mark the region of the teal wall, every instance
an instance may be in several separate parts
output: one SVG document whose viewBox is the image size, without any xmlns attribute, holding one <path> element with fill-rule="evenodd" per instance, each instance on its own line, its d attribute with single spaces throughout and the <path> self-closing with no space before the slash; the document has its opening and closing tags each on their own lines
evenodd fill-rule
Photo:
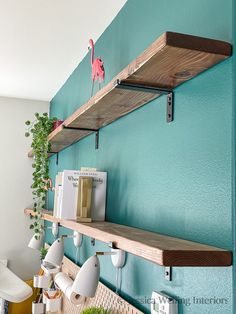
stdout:
<svg viewBox="0 0 236 314">
<path fill-rule="evenodd" d="M 234 141 L 234 109 L 232 96 L 233 72 L 233 57 L 218 65 L 179 87 L 175 91 L 175 121 L 170 124 L 165 123 L 166 98 L 162 97 L 126 116 L 101 130 L 99 151 L 94 150 L 94 134 L 88 137 L 60 153 L 58 167 L 55 162 L 55 157 L 51 158 L 50 170 L 52 178 L 62 169 L 78 169 L 82 166 L 91 166 L 108 172 L 107 220 L 221 247 L 232 250 L 234 241 L 232 223 L 234 204 Z M 106 82 L 110 81 L 115 75 L 166 30 L 208 37 L 232 42 L 232 0 L 182 0 L 181 2 L 173 0 L 129 0 L 119 14 L 102 35 L 96 44 L 96 55 L 102 55 L 106 69 Z M 179 304 L 180 313 L 188 314 L 213 313 L 232 313 L 233 276 L 232 267 L 214 268 L 173 268 L 173 282 L 165 281 L 162 267 L 128 254 L 126 265 L 122 272 L 122 295 L 138 307 L 149 314 L 149 305 L 136 301 L 151 296 L 152 290 L 163 291 L 177 298 L 190 300 L 191 305 Z M 51 101 L 51 114 L 63 119 L 88 100 L 91 88 L 89 55 L 87 55 Z M 108 256 L 101 259 L 101 279 L 113 289 L 115 285 L 115 272 Z M 97 250 L 107 250 L 106 245 L 97 241 L 95 247 L 91 247 L 87 237 L 80 251 L 79 265 Z M 222 304 L 203 305 L 193 303 L 193 297 L 206 298 L 224 298 L 228 300 Z M 70 258 L 75 259 L 75 249 L 69 239 L 66 245 L 66 253 Z M 48 232 L 47 239 L 50 243 L 53 239 Z M 52 208 L 52 195 L 49 203 Z M 70 233 L 69 229 L 60 232 Z"/>
<path fill-rule="evenodd" d="M 236 310 L 236 274 L 235 270 L 236 260 L 235 256 L 236 250 L 236 227 L 235 223 L 236 215 L 236 180 L 235 182 L 236 174 L 236 127 L 235 123 L 236 119 L 236 90 L 235 86 L 236 78 L 236 60 L 235 53 L 234 53 L 232 58 L 233 66 L 233 80 L 232 84 L 233 98 L 232 123 L 232 193 L 232 217 L 233 239 L 233 252 L 234 256 L 233 275 L 233 288 L 234 304 L 233 302 L 234 308 L 234 313 Z M 233 18 L 233 47 L 235 47 L 236 41 L 236 1 L 233 1 L 233 8 L 232 12 Z"/>
</svg>

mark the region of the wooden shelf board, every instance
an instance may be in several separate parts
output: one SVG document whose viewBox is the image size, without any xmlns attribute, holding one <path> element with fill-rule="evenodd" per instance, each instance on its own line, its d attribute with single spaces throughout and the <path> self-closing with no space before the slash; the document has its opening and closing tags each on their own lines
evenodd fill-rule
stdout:
<svg viewBox="0 0 236 314">
<path fill-rule="evenodd" d="M 228 251 L 219 248 L 176 238 L 155 233 L 136 228 L 116 224 L 108 222 L 79 223 L 71 220 L 61 220 L 53 217 L 51 211 L 45 211 L 43 215 L 43 219 L 52 222 L 59 222 L 62 226 L 79 232 L 87 236 L 106 243 L 113 242 L 117 248 L 121 249 L 140 257 L 163 266 L 228 266 L 232 265 L 232 253 Z M 25 215 L 34 215 L 33 211 L 30 209 L 25 209 Z"/>
<path fill-rule="evenodd" d="M 179 85 L 227 58 L 231 55 L 231 45 L 225 42 L 188 35 L 170 32 L 166 32 L 149 46 L 141 55 L 132 62 L 122 71 L 108 84 L 65 120 L 64 125 L 70 127 L 76 127 L 94 129 L 99 129 L 140 107 L 157 97 L 157 94 L 149 93 L 139 91 L 123 90 L 115 87 L 115 83 L 118 79 L 125 82 L 135 84 L 149 85 L 161 88 L 173 89 Z M 58 152 L 92 133 L 88 131 L 83 131 L 65 130 L 61 125 L 48 136 L 51 143 L 53 152 Z M 32 158 L 32 151 L 27 155 Z"/>
</svg>

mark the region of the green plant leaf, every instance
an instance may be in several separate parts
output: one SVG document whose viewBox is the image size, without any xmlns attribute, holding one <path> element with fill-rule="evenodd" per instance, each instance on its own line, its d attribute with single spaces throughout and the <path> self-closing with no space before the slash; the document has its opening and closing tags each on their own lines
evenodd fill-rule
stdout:
<svg viewBox="0 0 236 314">
<path fill-rule="evenodd" d="M 48 251 L 49 250 L 43 247 L 40 249 L 40 258 L 42 261 L 45 257 Z"/>
<path fill-rule="evenodd" d="M 34 203 L 33 209 L 35 216 L 31 218 L 34 219 L 34 223 L 30 225 L 30 228 L 34 230 L 36 234 L 41 232 L 44 229 L 41 223 L 43 206 L 44 208 L 46 201 L 47 190 L 46 192 L 45 188 L 45 184 L 42 179 L 49 179 L 49 163 L 48 152 L 51 146 L 48 140 L 48 136 L 52 130 L 53 122 L 58 119 L 56 117 L 50 118 L 46 112 L 41 115 L 36 112 L 35 115 L 36 120 L 32 122 L 28 120 L 25 123 L 28 128 L 26 131 L 27 136 L 32 135 L 32 141 L 31 146 L 34 157 L 34 161 L 32 165 L 33 170 L 33 182 L 31 186 Z"/>
<path fill-rule="evenodd" d="M 83 314 L 111 314 L 113 313 L 109 310 L 107 310 L 102 307 L 91 307 L 86 309 L 85 309 L 80 313 Z"/>
</svg>

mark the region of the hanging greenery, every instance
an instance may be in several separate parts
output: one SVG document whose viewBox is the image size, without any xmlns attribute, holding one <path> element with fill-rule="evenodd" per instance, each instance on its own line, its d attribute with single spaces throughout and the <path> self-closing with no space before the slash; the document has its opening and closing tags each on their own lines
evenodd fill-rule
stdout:
<svg viewBox="0 0 236 314">
<path fill-rule="evenodd" d="M 33 229 L 35 234 L 35 238 L 39 239 L 42 233 L 44 228 L 42 222 L 42 209 L 45 208 L 46 202 L 47 192 L 49 188 L 50 183 L 49 174 L 49 162 L 48 153 L 51 149 L 50 144 L 48 140 L 48 136 L 52 130 L 53 124 L 57 119 L 55 118 L 50 118 L 47 113 L 43 113 L 40 117 L 40 113 L 35 113 L 35 120 L 31 122 L 32 121 L 26 121 L 26 131 L 25 136 L 27 137 L 32 136 L 32 142 L 31 146 L 34 159 L 32 166 L 34 170 L 33 175 L 33 182 L 31 187 L 33 191 L 32 194 L 33 194 L 34 206 L 33 204 L 34 217 L 31 216 L 32 222 L 30 225 L 30 229 Z"/>
</svg>

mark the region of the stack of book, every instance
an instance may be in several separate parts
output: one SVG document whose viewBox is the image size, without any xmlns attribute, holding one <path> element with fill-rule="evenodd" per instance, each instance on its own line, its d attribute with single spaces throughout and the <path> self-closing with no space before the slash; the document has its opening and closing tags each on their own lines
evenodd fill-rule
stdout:
<svg viewBox="0 0 236 314">
<path fill-rule="evenodd" d="M 97 221 L 104 221 L 105 219 L 106 195 L 107 173 L 94 170 L 84 169 L 79 170 L 64 170 L 63 172 L 59 172 L 56 177 L 53 216 L 62 219 L 71 219 L 84 222 Z"/>
</svg>

